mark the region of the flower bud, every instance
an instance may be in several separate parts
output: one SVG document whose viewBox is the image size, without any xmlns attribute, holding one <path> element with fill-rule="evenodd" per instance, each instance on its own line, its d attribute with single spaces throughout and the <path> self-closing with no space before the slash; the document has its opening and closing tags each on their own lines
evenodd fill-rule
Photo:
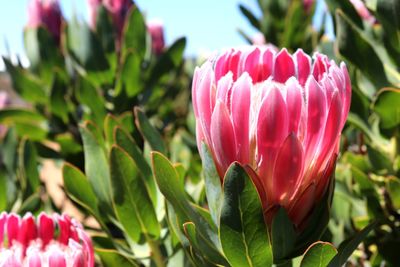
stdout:
<svg viewBox="0 0 400 267">
<path fill-rule="evenodd" d="M 147 22 L 147 28 L 150 34 L 151 38 L 152 52 L 157 55 L 160 55 L 163 51 L 165 46 L 164 35 L 164 29 L 163 24 L 161 21 L 157 20 L 152 20 Z"/>
</svg>

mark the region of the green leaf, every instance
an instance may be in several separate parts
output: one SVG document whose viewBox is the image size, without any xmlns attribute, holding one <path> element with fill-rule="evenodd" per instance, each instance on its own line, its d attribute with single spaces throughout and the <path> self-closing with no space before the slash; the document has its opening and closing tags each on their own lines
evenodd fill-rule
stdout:
<svg viewBox="0 0 400 267">
<path fill-rule="evenodd" d="M 382 128 L 392 128 L 400 124 L 400 89 L 390 88 L 384 88 L 379 91 L 377 95 L 376 100 L 373 105 L 374 111 L 379 115 Z"/>
<path fill-rule="evenodd" d="M 7 187 L 8 181 L 8 177 L 5 170 L 1 169 L 0 170 L 0 210 L 4 211 L 7 209 L 8 205 L 7 193 L 8 185 Z"/>
<path fill-rule="evenodd" d="M 138 167 L 139 172 L 142 174 L 146 184 L 149 189 L 150 196 L 154 204 L 157 203 L 157 191 L 156 186 L 151 169 L 148 163 L 144 157 L 142 152 L 136 144 L 133 138 L 128 134 L 121 127 L 117 127 L 114 132 L 114 136 L 115 142 L 118 146 L 124 149 L 130 156 Z"/>
<path fill-rule="evenodd" d="M 142 65 L 141 59 L 138 54 L 134 52 L 128 51 L 124 58 L 123 57 L 122 67 L 118 76 L 116 84 L 115 95 L 119 95 L 123 90 L 128 97 L 134 97 L 141 92 L 143 88 L 142 75 L 141 65 Z"/>
<path fill-rule="evenodd" d="M 32 110 L 19 108 L 7 108 L 5 109 L 0 110 L 0 123 L 3 124 L 9 125 L 15 123 L 22 123 L 37 122 L 38 124 L 46 122 L 46 118 L 44 117 L 40 114 Z"/>
<path fill-rule="evenodd" d="M 183 53 L 186 46 L 186 38 L 180 38 L 173 43 L 168 49 L 168 50 L 164 52 L 158 60 L 151 72 L 150 78 L 148 80 L 148 87 L 151 88 L 158 83 L 159 80 L 166 74 L 180 66 L 183 60 Z"/>
<path fill-rule="evenodd" d="M 139 267 L 140 265 L 133 261 L 134 260 L 129 259 L 118 252 L 119 251 L 108 249 L 101 249 L 97 248 L 95 251 L 97 255 L 99 255 L 100 258 L 102 262 L 105 267 L 122 266 L 127 266 L 127 267 L 131 266 L 135 267 Z"/>
<path fill-rule="evenodd" d="M 390 197 L 392 204 L 396 210 L 399 210 L 400 208 L 400 180 L 396 177 L 391 177 L 387 180 L 386 184 L 386 187 Z"/>
<path fill-rule="evenodd" d="M 202 155 L 202 159 L 203 171 L 205 183 L 205 189 L 207 200 L 208 206 L 215 225 L 218 225 L 218 219 L 220 214 L 220 210 L 222 201 L 222 187 L 220 178 L 213 160 L 213 158 L 206 144 L 202 143 L 202 147 L 201 149 Z"/>
<path fill-rule="evenodd" d="M 366 237 L 370 231 L 374 229 L 378 224 L 376 221 L 371 223 L 361 231 L 358 233 L 353 237 L 348 240 L 344 241 L 339 247 L 338 253 L 337 253 L 329 263 L 328 267 L 339 267 L 344 265 L 353 252 L 358 246 Z"/>
<path fill-rule="evenodd" d="M 287 214 L 286 210 L 281 206 L 274 217 L 272 221 L 272 228 L 271 232 L 272 238 L 272 244 L 274 257 L 274 261 L 283 260 L 291 253 L 294 248 L 296 239 L 296 233 L 293 224 Z"/>
<path fill-rule="evenodd" d="M 388 83 L 382 62 L 379 58 L 374 49 L 367 41 L 360 32 L 360 29 L 340 10 L 336 11 L 337 35 L 336 41 L 339 51 L 339 53 L 347 59 L 363 72 L 374 85 L 379 88 L 386 86 Z"/>
<path fill-rule="evenodd" d="M 66 123 L 68 122 L 68 103 L 69 99 L 67 97 L 67 82 L 63 79 L 59 73 L 55 73 L 53 83 L 51 87 L 50 99 L 51 107 L 51 111 L 57 116 L 62 119 L 63 122 Z"/>
<path fill-rule="evenodd" d="M 4 62 L 12 81 L 12 86 L 15 90 L 24 100 L 29 101 L 36 103 L 44 104 L 48 102 L 48 97 L 43 85 L 40 80 L 39 80 L 26 70 L 20 67 L 14 66 L 9 59 L 3 57 Z"/>
<path fill-rule="evenodd" d="M 303 257 L 301 262 L 300 267 L 323 267 L 327 266 L 331 259 L 337 254 L 337 250 L 336 249 L 332 244 L 326 242 L 322 242 L 320 241 L 311 245 L 305 253 Z"/>
<path fill-rule="evenodd" d="M 234 267 L 237 266 L 272 266 L 273 261 L 271 244 L 269 240 L 269 236 L 267 226 L 264 220 L 263 208 L 256 188 L 251 179 L 244 169 L 237 163 L 233 163 L 228 170 L 225 177 L 223 186 L 224 194 L 221 211 L 219 235 L 223 251 L 230 265 Z"/>
<path fill-rule="evenodd" d="M 248 20 L 253 27 L 259 30 L 261 30 L 260 22 L 259 21 L 251 11 L 247 8 L 241 4 L 239 4 L 239 8 L 241 12 Z"/>
<path fill-rule="evenodd" d="M 95 131 L 92 124 L 86 123 L 80 127 L 80 132 L 82 137 L 84 149 L 85 165 L 85 172 L 97 198 L 98 198 L 100 207 L 105 208 L 107 212 L 111 212 L 112 201 L 112 197 L 110 176 L 110 172 L 106 155 L 104 149 L 101 145 L 101 139 Z"/>
<path fill-rule="evenodd" d="M 35 147 L 31 141 L 27 139 L 23 139 L 20 144 L 19 151 L 19 163 L 20 177 L 23 190 L 26 190 L 24 194 L 28 196 L 31 194 L 37 192 L 40 185 L 40 181 L 39 177 L 37 153 Z"/>
<path fill-rule="evenodd" d="M 100 218 L 100 214 L 98 208 L 98 203 L 97 199 L 89 182 L 84 174 L 77 168 L 67 163 L 63 167 L 62 172 L 63 174 L 64 186 L 69 196 L 76 202 L 87 210 L 93 215 L 97 218 Z"/>
<path fill-rule="evenodd" d="M 155 211 L 146 187 L 142 179 L 134 162 L 128 154 L 120 148 L 114 145 L 111 150 L 110 159 L 111 173 L 113 193 L 114 205 L 117 217 L 128 235 L 134 242 L 139 242 L 141 233 L 153 239 L 158 239 L 160 235 L 160 228 Z"/>
<path fill-rule="evenodd" d="M 140 61 L 143 60 L 146 52 L 147 28 L 143 16 L 137 6 L 133 6 L 130 10 L 127 15 L 123 31 L 122 51 L 122 55 L 127 55 L 128 51 L 132 51 L 135 54 L 137 54 Z"/>
<path fill-rule="evenodd" d="M 167 151 L 166 146 L 163 140 L 161 135 L 158 131 L 150 122 L 143 111 L 139 108 L 135 107 L 134 111 L 136 120 L 135 119 L 136 124 L 140 131 L 144 139 L 148 141 L 150 145 L 153 150 L 158 151 L 164 154 L 166 154 Z"/>
<path fill-rule="evenodd" d="M 117 119 L 114 115 L 110 114 L 107 114 L 104 121 L 104 127 L 105 139 L 108 145 L 111 146 L 114 142 L 114 131 L 116 127 L 120 125 L 119 121 Z"/>
<path fill-rule="evenodd" d="M 186 222 L 193 222 L 196 226 L 198 235 L 197 238 L 205 245 L 201 252 L 203 257 L 204 257 L 210 262 L 215 264 L 226 265 L 227 263 L 219 251 L 219 243 L 215 232 L 210 225 L 190 204 L 187 198 L 183 185 L 179 180 L 178 174 L 175 169 L 165 156 L 157 152 L 152 152 L 152 163 L 154 176 L 161 192 L 171 204 L 176 213 L 180 223 L 180 228 Z"/>
</svg>

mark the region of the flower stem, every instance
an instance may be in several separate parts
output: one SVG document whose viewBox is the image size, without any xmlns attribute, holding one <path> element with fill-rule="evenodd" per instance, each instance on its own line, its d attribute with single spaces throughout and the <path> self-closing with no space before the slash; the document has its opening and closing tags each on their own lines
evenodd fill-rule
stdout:
<svg viewBox="0 0 400 267">
<path fill-rule="evenodd" d="M 165 267 L 165 260 L 163 255 L 160 249 L 159 242 L 157 241 L 155 241 L 150 238 L 148 238 L 147 241 L 150 247 L 151 251 L 151 256 L 154 261 L 156 266 L 159 267 Z"/>
</svg>

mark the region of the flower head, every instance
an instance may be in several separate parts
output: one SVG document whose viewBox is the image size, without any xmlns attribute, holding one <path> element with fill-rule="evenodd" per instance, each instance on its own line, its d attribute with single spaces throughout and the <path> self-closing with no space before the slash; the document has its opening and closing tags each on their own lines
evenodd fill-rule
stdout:
<svg viewBox="0 0 400 267">
<path fill-rule="evenodd" d="M 164 34 L 164 30 L 163 23 L 159 20 L 151 20 L 147 22 L 147 28 L 150 34 L 151 38 L 152 50 L 154 54 L 159 55 L 162 53 L 165 46 Z"/>
<path fill-rule="evenodd" d="M 60 38 L 61 29 L 62 15 L 60 7 L 58 0 L 30 0 L 28 7 L 28 19 L 27 28 L 35 28 L 43 26 L 51 33 L 57 42 L 59 42 Z"/>
<path fill-rule="evenodd" d="M 0 267 L 20 267 L 24 266 L 28 267 L 47 266 L 72 267 L 94 267 L 94 253 L 91 241 L 79 223 L 65 215 L 57 215 L 49 216 L 43 213 L 39 215 L 36 221 L 32 214 L 28 213 L 22 218 L 15 214 L 2 213 L 0 216 Z"/>
<path fill-rule="evenodd" d="M 206 143 L 212 152 L 221 180 L 229 165 L 236 161 L 252 169 L 252 177 L 264 206 L 267 218 L 275 207 L 280 206 L 284 207 L 295 224 L 300 225 L 314 206 L 326 192 L 334 166 L 338 151 L 340 135 L 349 111 L 351 92 L 351 85 L 346 67 L 343 62 L 338 66 L 324 55 L 316 53 L 312 59 L 300 49 L 292 55 L 285 49 L 279 51 L 266 47 L 253 47 L 240 49 L 232 49 L 221 54 L 216 59 L 205 62 L 201 67 L 196 69 L 193 80 L 192 95 L 197 131 L 198 148 L 202 142 Z"/>
</svg>

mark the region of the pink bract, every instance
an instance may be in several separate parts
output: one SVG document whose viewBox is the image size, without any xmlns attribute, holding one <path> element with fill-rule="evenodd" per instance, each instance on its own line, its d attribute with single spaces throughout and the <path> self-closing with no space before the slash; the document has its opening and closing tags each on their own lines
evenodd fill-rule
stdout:
<svg viewBox="0 0 400 267">
<path fill-rule="evenodd" d="M 51 267 L 55 266 L 60 267 L 94 267 L 94 250 L 89 236 L 85 233 L 81 224 L 65 215 L 61 215 L 55 214 L 51 216 L 42 213 L 35 219 L 29 212 L 22 218 L 15 214 L 0 213 L 0 267 Z"/>
<path fill-rule="evenodd" d="M 164 33 L 164 28 L 163 23 L 159 20 L 151 20 L 147 22 L 147 27 L 151 37 L 152 50 L 154 54 L 159 55 L 163 52 L 165 46 Z"/>
<path fill-rule="evenodd" d="M 295 224 L 300 225 L 315 205 L 322 197 L 328 188 L 338 152 L 341 132 L 349 112 L 351 93 L 351 86 L 347 69 L 343 62 L 339 66 L 324 55 L 317 53 L 311 58 L 300 49 L 292 55 L 285 49 L 279 51 L 266 47 L 252 47 L 240 49 L 231 49 L 208 61 L 195 70 L 192 89 L 193 106 L 196 120 L 198 149 L 203 141 L 211 149 L 221 180 L 230 164 L 236 161 L 251 169 L 251 175 L 262 200 L 267 220 L 276 207 L 283 206 Z"/>
<path fill-rule="evenodd" d="M 36 28 L 40 26 L 46 27 L 48 31 L 52 34 L 55 39 L 59 42 L 60 38 L 62 18 L 62 14 L 58 0 L 30 0 L 28 7 L 28 20 L 27 27 L 32 28 Z"/>
</svg>

